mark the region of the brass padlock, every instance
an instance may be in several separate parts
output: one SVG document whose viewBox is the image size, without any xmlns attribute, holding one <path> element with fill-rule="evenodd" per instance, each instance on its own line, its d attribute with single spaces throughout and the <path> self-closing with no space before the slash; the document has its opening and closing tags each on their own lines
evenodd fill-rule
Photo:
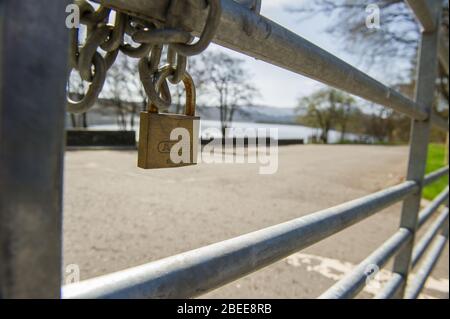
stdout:
<svg viewBox="0 0 450 319">
<path fill-rule="evenodd" d="M 178 114 L 160 113 L 158 109 L 154 104 L 150 104 L 148 111 L 140 113 L 140 131 L 138 153 L 138 167 L 145 169 L 170 168 L 194 165 L 197 163 L 199 130 L 199 123 L 200 117 L 195 116 L 196 93 L 194 83 L 190 75 L 186 72 L 182 81 L 186 90 L 186 97 L 185 114 Z M 156 88 L 160 88 L 164 81 L 172 74 L 173 70 L 169 67 L 165 67 L 160 70 L 155 79 Z"/>
</svg>

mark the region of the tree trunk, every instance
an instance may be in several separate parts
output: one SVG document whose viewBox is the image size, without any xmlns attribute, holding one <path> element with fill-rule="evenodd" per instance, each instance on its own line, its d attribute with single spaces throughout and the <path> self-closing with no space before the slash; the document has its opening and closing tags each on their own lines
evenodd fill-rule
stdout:
<svg viewBox="0 0 450 319">
<path fill-rule="evenodd" d="M 130 121 L 130 124 L 131 130 L 134 130 L 135 122 L 135 116 L 137 112 L 137 105 L 133 104 L 132 109 Z"/>
<path fill-rule="evenodd" d="M 83 113 L 82 116 L 82 122 L 83 128 L 86 128 L 84 129 L 88 128 L 87 117 L 87 113 Z"/>
<path fill-rule="evenodd" d="M 72 128 L 77 128 L 77 124 L 76 115 L 72 113 L 71 112 L 70 116 Z"/>
<path fill-rule="evenodd" d="M 328 144 L 328 138 L 329 128 L 326 128 L 322 130 L 322 132 L 321 139 L 324 144 Z"/>
<path fill-rule="evenodd" d="M 122 110 L 121 112 L 121 116 L 122 128 L 125 132 L 127 128 L 127 124 L 125 112 Z"/>
<path fill-rule="evenodd" d="M 344 142 L 345 141 L 346 129 L 346 124 L 343 124 L 341 127 L 341 139 L 340 137 L 341 142 Z"/>
<path fill-rule="evenodd" d="M 221 130 L 223 139 L 227 138 L 226 137 L 226 132 L 227 126 L 225 122 L 222 122 L 221 126 Z"/>
<path fill-rule="evenodd" d="M 225 138 L 226 122 L 226 109 L 225 105 L 221 104 L 220 107 L 220 119 L 221 125 L 222 137 Z"/>
</svg>

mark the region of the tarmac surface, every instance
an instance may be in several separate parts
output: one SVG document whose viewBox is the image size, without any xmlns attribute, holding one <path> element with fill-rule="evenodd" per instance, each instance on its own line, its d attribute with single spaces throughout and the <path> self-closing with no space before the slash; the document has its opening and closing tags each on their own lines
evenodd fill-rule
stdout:
<svg viewBox="0 0 450 319">
<path fill-rule="evenodd" d="M 333 146 L 307 145 L 279 147 L 278 172 L 271 175 L 259 175 L 260 164 L 205 164 L 175 169 L 145 171 L 137 168 L 137 152 L 103 150 L 67 151 L 65 164 L 64 221 L 64 265 L 79 265 L 81 280 L 135 266 L 267 227 L 328 208 L 402 182 L 405 176 L 408 148 L 401 146 Z M 393 234 L 398 229 L 401 204 L 397 204 L 368 219 L 281 261 L 205 295 L 208 298 L 316 298 Z M 448 244 L 427 285 L 422 297 L 448 298 L 449 285 Z M 371 297 L 389 277 L 389 271 L 380 271 L 359 297 Z"/>
</svg>

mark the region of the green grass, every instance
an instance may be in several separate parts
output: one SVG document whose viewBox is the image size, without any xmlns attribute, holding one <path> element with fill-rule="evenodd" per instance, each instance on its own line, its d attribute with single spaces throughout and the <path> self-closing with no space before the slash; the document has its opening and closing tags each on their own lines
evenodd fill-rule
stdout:
<svg viewBox="0 0 450 319">
<path fill-rule="evenodd" d="M 442 167 L 446 166 L 445 161 L 445 153 L 446 153 L 444 144 L 429 144 L 428 155 L 426 170 L 426 174 L 430 173 Z M 444 177 L 424 188 L 423 197 L 428 200 L 431 200 L 437 196 L 448 184 L 448 175 Z"/>
</svg>

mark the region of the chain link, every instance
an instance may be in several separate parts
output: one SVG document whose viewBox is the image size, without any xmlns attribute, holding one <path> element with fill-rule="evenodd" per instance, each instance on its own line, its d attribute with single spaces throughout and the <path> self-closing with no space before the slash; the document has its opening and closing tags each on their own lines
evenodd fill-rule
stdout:
<svg viewBox="0 0 450 319">
<path fill-rule="evenodd" d="M 97 50 L 103 42 L 107 40 L 109 33 L 107 26 L 103 24 L 98 27 L 94 29 L 92 33 L 88 36 L 85 45 L 81 49 L 79 53 L 78 64 L 78 68 L 80 75 L 82 79 L 88 82 L 92 82 L 93 75 L 92 72 L 92 64 L 94 56 L 97 52 Z M 103 58 L 101 63 L 105 63 Z"/>
<path fill-rule="evenodd" d="M 116 16 L 115 25 L 113 26 L 108 26 L 109 31 L 110 31 L 108 38 L 109 39 L 100 45 L 101 49 L 108 52 L 115 51 L 120 48 L 125 31 L 126 18 L 127 18 L 124 14 L 120 13 L 117 13 Z"/>
<path fill-rule="evenodd" d="M 181 80 L 183 83 L 186 93 L 186 102 L 184 114 L 191 116 L 195 116 L 196 91 L 194 83 L 192 78 L 187 71 L 185 72 Z M 167 65 L 158 70 L 155 77 L 155 86 L 161 89 L 165 82 L 166 83 L 166 79 L 174 72 L 170 65 Z"/>
<path fill-rule="evenodd" d="M 142 58 L 139 63 L 139 73 L 142 84 L 147 95 L 149 99 L 149 107 L 151 112 L 163 111 L 167 110 L 171 104 L 171 96 L 169 88 L 167 81 L 166 81 L 158 88 L 156 87 L 155 78 L 158 72 L 158 66 L 160 62 L 162 54 L 163 46 L 161 45 L 154 45 L 151 51 L 151 54 L 149 58 Z M 162 99 L 160 96 L 161 93 Z"/>
<path fill-rule="evenodd" d="M 173 74 L 169 79 L 170 82 L 175 85 L 181 82 L 184 76 L 184 73 L 188 72 L 187 71 L 187 57 L 183 55 L 177 53 L 171 44 L 168 49 L 168 54 L 167 59 L 170 66 L 174 69 L 174 73 Z"/>
<path fill-rule="evenodd" d="M 106 74 L 106 67 L 105 62 L 99 52 L 95 52 L 92 63 L 95 69 L 95 73 L 93 75 L 92 82 L 89 84 L 87 92 L 83 98 L 79 101 L 73 101 L 68 96 L 68 108 L 69 112 L 74 113 L 83 113 L 87 112 L 96 101 L 98 96 L 102 89 L 105 82 Z"/>
<path fill-rule="evenodd" d="M 121 52 L 130 57 L 135 58 L 142 58 L 147 56 L 152 48 L 152 44 L 148 43 L 140 43 L 139 47 L 134 47 L 127 43 L 122 43 L 120 47 Z M 135 33 L 139 30 L 150 30 L 154 28 L 153 26 L 146 26 L 142 23 L 137 23 L 131 19 L 128 15 L 125 19 L 125 33 L 132 37 L 134 33 Z"/>
<path fill-rule="evenodd" d="M 222 13 L 221 0 L 208 0 L 209 6 L 209 10 L 208 15 L 205 26 L 198 41 L 194 44 L 173 44 L 174 50 L 180 54 L 186 56 L 190 56 L 197 55 L 204 51 L 209 45 L 214 37 L 220 22 L 220 18 Z M 169 24 L 174 17 L 169 16 Z"/>
<path fill-rule="evenodd" d="M 209 7 L 208 17 L 203 31 L 199 39 L 195 44 L 191 44 L 194 38 L 191 33 L 177 28 L 175 17 L 169 13 L 166 24 L 162 25 L 144 21 L 121 12 L 116 12 L 114 25 L 108 23 L 112 11 L 108 8 L 101 6 L 96 10 L 85 0 L 74 0 L 80 9 L 80 20 L 87 28 L 86 40 L 83 46 L 79 46 L 79 29 L 71 29 L 70 51 L 69 62 L 71 68 L 79 72 L 81 79 L 89 83 L 87 91 L 81 101 L 74 101 L 68 98 L 68 111 L 74 113 L 83 113 L 89 110 L 96 102 L 105 82 L 107 70 L 114 64 L 119 52 L 131 57 L 140 59 L 138 66 L 140 79 L 149 100 L 149 111 L 156 112 L 167 110 L 171 104 L 171 96 L 168 81 L 175 85 L 192 78 L 187 72 L 187 57 L 198 54 L 205 50 L 213 38 L 219 24 L 221 12 L 221 0 L 207 0 Z M 160 67 L 164 46 L 167 46 L 167 64 Z M 170 8 L 172 9 L 179 4 L 179 0 L 171 0 Z M 139 45 L 135 47 L 125 41 L 127 37 Z M 107 53 L 103 56 L 99 52 L 99 48 Z"/>
<path fill-rule="evenodd" d="M 99 47 L 108 37 L 109 33 L 108 29 L 104 23 L 111 10 L 101 7 L 96 11 L 90 4 L 85 1 L 78 0 L 75 2 L 80 7 L 80 21 L 87 25 L 88 29 L 88 35 L 84 46 L 80 48 L 79 41 L 79 30 L 75 29 L 71 30 L 70 49 L 69 61 L 71 68 L 79 71 L 81 79 L 89 83 L 87 91 L 82 99 L 78 101 L 73 101 L 68 97 L 67 107 L 69 112 L 76 113 L 83 113 L 89 110 L 95 103 L 105 83 L 107 67 L 113 64 L 112 58 L 114 55 L 108 55 L 108 65 L 101 54 L 96 51 Z"/>
</svg>

